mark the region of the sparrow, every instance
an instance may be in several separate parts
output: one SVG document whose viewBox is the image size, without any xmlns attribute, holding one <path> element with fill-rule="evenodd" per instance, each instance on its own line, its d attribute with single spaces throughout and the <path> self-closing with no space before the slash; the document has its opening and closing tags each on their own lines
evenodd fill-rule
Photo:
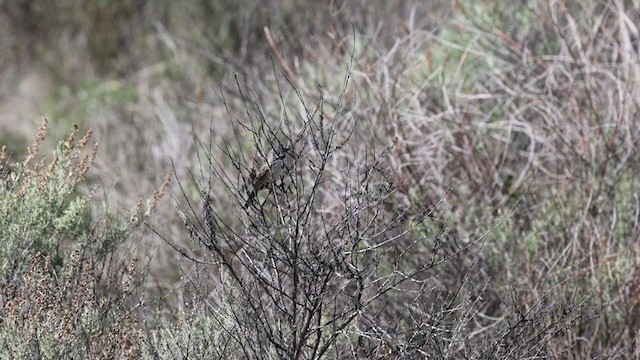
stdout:
<svg viewBox="0 0 640 360">
<path fill-rule="evenodd" d="M 270 186 L 285 176 L 286 171 L 290 170 L 295 160 L 295 157 L 292 149 L 285 147 L 280 147 L 276 153 L 276 157 L 271 162 L 266 162 L 260 167 L 255 176 L 251 175 L 251 185 L 252 189 L 249 194 L 248 199 L 243 208 L 247 208 L 251 202 L 255 200 L 258 192 Z"/>
</svg>

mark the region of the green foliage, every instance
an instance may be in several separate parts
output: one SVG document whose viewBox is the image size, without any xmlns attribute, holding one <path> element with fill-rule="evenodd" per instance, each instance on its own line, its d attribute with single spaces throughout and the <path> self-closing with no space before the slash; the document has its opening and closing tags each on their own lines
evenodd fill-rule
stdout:
<svg viewBox="0 0 640 360">
<path fill-rule="evenodd" d="M 128 298 L 132 293 L 132 283 L 135 279 L 135 258 L 126 270 L 116 254 L 117 248 L 146 220 L 164 192 L 165 185 L 155 193 L 152 199 L 140 202 L 126 221 L 120 221 L 105 205 L 103 214 L 93 214 L 93 196 L 84 193 L 85 177 L 96 156 L 97 146 L 87 150 L 92 132 L 88 131 L 82 139 L 76 139 L 78 130 L 75 126 L 65 141 L 59 142 L 51 160 L 39 155 L 49 124 L 45 120 L 24 161 L 13 165 L 7 164 L 11 170 L 0 179 L 0 245 L 0 282 L 7 285 L 0 292 L 0 358 L 37 358 L 48 359 L 71 358 L 136 358 L 140 357 L 141 339 L 136 316 L 129 311 Z M 7 160 L 5 148 L 0 163 Z M 109 269 L 108 278 L 103 278 L 104 269 Z"/>
<path fill-rule="evenodd" d="M 11 173 L 5 180 L 6 184 L 4 191 L 0 192 L 0 236 L 3 240 L 0 246 L 0 278 L 6 275 L 7 271 L 15 266 L 17 261 L 36 253 L 55 256 L 61 256 L 58 252 L 62 244 L 81 244 L 86 242 L 91 232 L 91 220 L 89 198 L 78 193 L 78 188 L 95 157 L 97 148 L 83 155 L 83 151 L 88 144 L 91 132 L 87 133 L 81 140 L 76 141 L 77 127 L 71 132 L 68 139 L 60 143 L 51 161 L 47 162 L 46 157 L 38 158 L 38 153 L 47 131 L 48 123 L 45 121 L 28 153 L 28 158 L 23 162 L 14 165 Z"/>
</svg>

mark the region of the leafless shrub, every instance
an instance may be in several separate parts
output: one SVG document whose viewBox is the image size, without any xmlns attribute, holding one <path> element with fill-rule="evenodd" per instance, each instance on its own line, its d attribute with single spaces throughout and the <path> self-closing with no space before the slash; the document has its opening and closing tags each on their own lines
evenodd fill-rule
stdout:
<svg viewBox="0 0 640 360">
<path fill-rule="evenodd" d="M 283 109 L 282 120 L 275 121 L 261 111 L 260 102 L 245 99 L 247 121 L 229 116 L 235 138 L 217 146 L 196 136 L 202 156 L 200 173 L 181 183 L 183 205 L 178 208 L 194 248 L 186 250 L 179 242 L 166 239 L 190 264 L 183 268 L 189 303 L 203 310 L 201 316 L 215 320 L 215 327 L 226 344 L 232 344 L 233 354 L 250 358 L 351 358 L 373 355 L 386 357 L 399 355 L 403 343 L 437 348 L 447 341 L 448 332 L 430 331 L 425 343 L 408 330 L 412 327 L 411 314 L 416 312 L 402 304 L 413 303 L 421 307 L 442 295 L 447 301 L 426 309 L 426 314 L 461 314 L 462 322 L 471 319 L 473 302 L 461 309 L 459 291 L 466 285 L 463 278 L 457 291 L 443 291 L 434 277 L 443 264 L 464 251 L 469 252 L 479 240 L 458 248 L 443 231 L 435 237 L 425 235 L 432 207 L 410 212 L 393 204 L 394 185 L 391 179 L 394 171 L 386 160 L 394 144 L 380 150 L 366 137 L 359 120 L 343 108 L 344 91 L 332 102 L 327 102 L 323 90 L 319 88 L 313 107 L 309 107 L 303 95 L 293 88 L 301 110 L 296 116 Z M 284 149 L 292 150 L 294 161 L 264 186 L 254 187 L 262 163 L 274 167 Z M 446 344 L 452 354 L 464 337 L 459 330 L 455 344 Z M 462 327 L 455 321 L 437 323 L 443 327 Z M 200 196 L 199 202 L 187 201 L 195 190 Z M 280 100 L 284 108 L 289 100 L 281 89 Z M 400 329 L 404 335 L 393 335 Z"/>
</svg>

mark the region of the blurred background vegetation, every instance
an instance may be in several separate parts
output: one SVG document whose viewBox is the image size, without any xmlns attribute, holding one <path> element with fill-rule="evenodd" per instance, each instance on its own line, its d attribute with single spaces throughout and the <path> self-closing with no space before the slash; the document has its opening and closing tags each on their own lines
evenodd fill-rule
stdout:
<svg viewBox="0 0 640 360">
<path fill-rule="evenodd" d="M 350 76 L 344 107 L 365 125 L 358 129 L 380 148 L 395 144 L 389 161 L 396 190 L 388 210 L 416 213 L 425 206 L 434 208 L 432 228 L 421 230 L 428 235 L 445 232 L 454 245 L 463 246 L 486 234 L 483 249 L 447 262 L 437 277 L 445 298 L 461 301 L 474 293 L 474 320 L 461 325 L 468 343 L 506 341 L 504 331 L 520 319 L 539 329 L 544 336 L 544 354 L 565 357 L 639 357 L 636 347 L 640 325 L 640 197 L 640 103 L 640 2 L 632 0 L 506 1 L 310 1 L 202 0 L 189 2 L 129 0 L 103 1 L 0 1 L 0 144 L 8 145 L 8 163 L 22 163 L 44 116 L 50 120 L 42 154 L 51 154 L 60 139 L 67 139 L 69 128 L 93 129 L 92 139 L 101 146 L 83 184 L 61 180 L 74 188 L 64 193 L 66 204 L 77 204 L 76 196 L 91 196 L 95 208 L 108 209 L 95 224 L 83 217 L 67 237 L 109 241 L 111 246 L 96 247 L 95 254 L 114 252 L 124 265 L 136 256 L 140 273 L 138 293 L 157 300 L 158 318 L 178 319 L 185 306 L 179 255 L 139 222 L 144 219 L 157 231 L 188 246 L 181 221 L 167 197 L 157 205 L 140 206 L 143 197 L 151 200 L 174 162 L 176 179 L 186 179 L 199 162 L 192 134 L 208 134 L 211 123 L 218 143 L 232 135 L 226 119 L 243 115 L 245 102 L 236 83 L 259 101 L 268 118 L 280 119 L 284 108 L 298 112 L 295 96 L 281 93 L 277 83 L 285 78 L 305 97 L 313 98 L 321 85 L 329 108 L 335 108 L 346 75 Z M 26 275 L 35 252 L 54 253 L 26 244 L 9 281 Z M 120 265 L 117 278 L 132 276 L 136 272 Z M 450 356 L 474 355 L 461 344 Z M 97 237 L 77 229 L 84 226 L 102 229 Z M 508 352 L 478 353 L 476 358 L 507 356 Z M 5 213 L 4 225 L 24 219 Z M 179 338 L 190 331 L 177 327 L 172 337 Z M 176 352 L 146 354 L 171 358 Z M 11 239 L 23 238 L 23 233 L 11 233 Z M 108 311 L 132 305 L 130 300 Z M 134 323 L 123 337 L 137 331 Z M 471 284 L 450 295 L 462 283 Z M 80 259 L 69 266 L 77 270 Z"/>
</svg>

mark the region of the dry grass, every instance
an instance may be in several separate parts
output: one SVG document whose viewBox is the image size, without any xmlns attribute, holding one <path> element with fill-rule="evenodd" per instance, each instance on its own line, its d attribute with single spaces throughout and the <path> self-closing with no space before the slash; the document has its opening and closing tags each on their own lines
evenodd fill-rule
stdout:
<svg viewBox="0 0 640 360">
<path fill-rule="evenodd" d="M 244 181 L 269 148 L 257 134 L 269 128 L 290 137 L 311 130 L 302 127 L 324 117 L 325 125 L 333 124 L 338 141 L 350 139 L 327 158 L 316 188 L 308 166 L 322 158 L 320 151 L 304 153 L 306 173 L 298 174 L 299 202 L 315 193 L 319 213 L 328 224 L 337 225 L 360 191 L 358 165 L 378 163 L 369 191 L 388 192 L 371 211 L 380 229 L 398 222 L 406 233 L 375 256 L 378 285 L 407 269 L 428 263 L 434 255 L 456 255 L 362 310 L 361 317 L 336 333 L 334 356 L 387 358 L 424 356 L 473 358 L 637 356 L 639 200 L 638 49 L 640 10 L 634 2 L 579 1 L 478 3 L 459 1 L 433 9 L 420 2 L 264 3 L 265 12 L 255 15 L 256 1 L 201 3 L 184 7 L 140 5 L 147 24 L 131 31 L 130 16 L 118 16 L 117 6 L 87 9 L 89 15 L 107 11 L 118 19 L 117 31 L 131 33 L 119 51 L 100 54 L 82 35 L 105 24 L 72 19 L 74 32 L 66 32 L 62 18 L 39 23 L 61 36 L 57 50 L 38 60 L 34 52 L 47 52 L 47 48 L 27 49 L 14 42 L 2 49 L 36 67 L 59 59 L 52 83 L 63 83 L 50 100 L 58 119 L 90 118 L 101 146 L 91 173 L 86 170 L 96 154 L 72 132 L 69 164 L 40 163 L 35 153 L 49 146 L 43 134 L 25 154 L 3 152 L 0 182 L 6 189 L 26 189 L 4 194 L 36 194 L 53 182 L 59 185 L 89 181 L 104 186 L 91 200 L 134 209 L 140 195 L 153 193 L 172 162 L 177 180 L 170 188 L 183 219 L 169 206 L 159 206 L 150 226 L 176 248 L 168 247 L 157 236 L 131 240 L 145 270 L 137 290 L 142 294 L 143 355 L 151 357 L 227 357 L 242 351 L 240 344 L 266 344 L 270 334 L 241 327 L 251 321 L 232 317 L 254 298 L 238 296 L 242 284 L 261 284 L 257 264 L 268 274 L 290 280 L 287 266 L 262 263 L 277 238 L 248 248 L 244 244 L 255 236 L 260 213 L 245 215 L 238 205 Z M 24 226 L 14 236 L 13 249 L 39 250 L 57 267 L 69 250 L 56 244 L 76 239 L 89 218 L 72 216 L 71 202 L 83 209 L 91 202 L 71 196 L 54 212 L 50 202 L 15 202 L 43 209 L 5 210 L 3 229 L 10 229 L 11 219 Z M 237 237 L 225 236 L 228 247 L 218 253 L 193 237 L 209 222 L 213 210 Z M 56 231 L 53 248 L 33 247 L 34 225 L 49 240 L 51 227 L 68 231 L 65 239 Z M 6 5 L 2 16 L 20 24 L 26 14 L 42 16 L 37 10 Z M 9 82 L 25 73 L 10 63 L 0 78 L 2 93 L 9 94 Z M 253 314 L 287 323 L 286 312 L 268 306 Z M 228 10 L 234 26 L 208 19 L 217 6 Z M 144 201 L 126 217 L 138 225 L 149 213 Z M 54 214 L 53 220 L 27 222 L 21 214 Z M 349 302 L 329 290 L 319 301 L 334 300 L 335 307 Z M 385 240 L 370 238 L 355 247 L 365 249 Z M 234 280 L 227 272 L 240 265 L 246 272 Z M 263 221 L 285 225 L 282 218 L 270 213 Z M 268 303 L 268 288 L 250 294 Z M 213 25 L 235 29 L 231 35 L 215 29 Z M 128 231 L 114 231 L 113 239 L 129 236 Z M 273 195 L 259 198 L 272 207 Z M 27 272 L 11 270 L 15 280 Z M 104 43 L 116 44 L 121 32 Z M 30 258 L 20 256 L 24 271 Z M 272 351 L 271 358 L 292 353 Z M 3 252 L 3 261 L 18 253 Z"/>
</svg>

